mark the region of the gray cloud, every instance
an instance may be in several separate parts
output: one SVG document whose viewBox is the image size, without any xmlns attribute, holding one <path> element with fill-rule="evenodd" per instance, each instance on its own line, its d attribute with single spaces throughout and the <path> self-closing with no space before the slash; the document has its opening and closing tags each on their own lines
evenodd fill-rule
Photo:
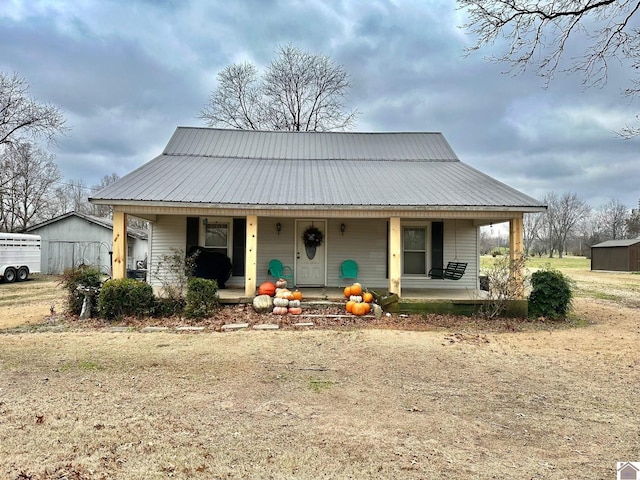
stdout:
<svg viewBox="0 0 640 480">
<path fill-rule="evenodd" d="M 635 207 L 640 196 L 637 141 L 621 141 L 612 132 L 632 120 L 639 104 L 629 104 L 619 93 L 629 83 L 628 70 L 612 64 L 608 84 L 602 89 L 582 89 L 579 77 L 558 74 L 549 87 L 531 71 L 516 77 L 503 73 L 504 67 L 483 60 L 490 50 L 464 57 L 464 49 L 473 40 L 458 27 L 465 19 L 453 0 L 392 2 L 254 0 L 233 2 L 194 0 L 83 2 L 14 1 L 0 13 L 0 71 L 17 72 L 31 83 L 33 94 L 42 101 L 54 103 L 64 111 L 72 129 L 55 151 L 59 166 L 67 179 L 82 179 L 90 186 L 112 171 L 123 175 L 159 154 L 176 126 L 201 124 L 195 117 L 215 84 L 215 74 L 228 63 L 249 60 L 263 67 L 270 61 L 277 46 L 288 42 L 331 57 L 352 73 L 353 85 L 347 105 L 360 111 L 357 131 L 442 131 L 462 160 L 478 169 L 539 199 L 548 191 L 572 191 L 596 207 L 613 198 Z"/>
</svg>

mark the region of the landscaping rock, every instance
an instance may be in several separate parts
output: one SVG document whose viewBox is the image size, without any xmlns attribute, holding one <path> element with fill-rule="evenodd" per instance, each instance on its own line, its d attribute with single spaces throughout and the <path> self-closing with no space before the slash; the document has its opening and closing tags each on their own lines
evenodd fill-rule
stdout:
<svg viewBox="0 0 640 480">
<path fill-rule="evenodd" d="M 241 329 L 248 328 L 249 324 L 247 323 L 233 323 L 235 324 L 230 324 L 222 325 L 222 330 L 237 330 Z"/>
</svg>

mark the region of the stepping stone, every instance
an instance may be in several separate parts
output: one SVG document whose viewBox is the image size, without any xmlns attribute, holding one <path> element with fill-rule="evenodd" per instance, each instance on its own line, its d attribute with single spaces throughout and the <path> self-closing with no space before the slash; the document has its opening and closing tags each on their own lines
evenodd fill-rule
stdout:
<svg viewBox="0 0 640 480">
<path fill-rule="evenodd" d="M 258 324 L 253 326 L 253 329 L 260 330 L 275 330 L 279 329 L 279 326 L 276 324 Z"/>
<path fill-rule="evenodd" d="M 241 329 L 248 328 L 249 324 L 247 323 L 235 323 L 233 324 L 228 324 L 221 326 L 222 330 L 237 330 Z"/>
<path fill-rule="evenodd" d="M 170 328 L 166 327 L 146 327 L 141 330 L 142 333 L 163 332 L 166 331 Z"/>
<path fill-rule="evenodd" d="M 131 328 L 127 327 L 111 327 L 106 330 L 109 332 L 129 332 Z"/>
<path fill-rule="evenodd" d="M 176 327 L 176 331 L 191 331 L 200 332 L 205 330 L 205 327 L 191 326 L 179 326 L 181 327 Z"/>
<path fill-rule="evenodd" d="M 294 327 L 310 327 L 314 326 L 314 323 L 312 322 L 300 322 L 298 323 L 293 323 Z"/>
</svg>

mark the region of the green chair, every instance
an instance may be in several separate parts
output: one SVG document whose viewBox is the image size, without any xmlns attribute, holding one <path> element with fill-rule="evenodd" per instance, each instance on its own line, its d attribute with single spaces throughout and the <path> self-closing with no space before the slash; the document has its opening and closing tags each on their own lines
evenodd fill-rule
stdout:
<svg viewBox="0 0 640 480">
<path fill-rule="evenodd" d="M 293 269 L 289 266 L 283 266 L 282 262 L 276 259 L 272 259 L 269 263 L 268 269 L 268 273 L 272 276 L 277 280 L 282 278 L 288 281 L 293 285 L 294 284 L 293 279 L 294 281 Z"/>
<path fill-rule="evenodd" d="M 340 269 L 340 279 L 343 280 L 350 279 L 355 281 L 358 277 L 358 264 L 353 260 L 346 260 L 342 262 Z"/>
</svg>

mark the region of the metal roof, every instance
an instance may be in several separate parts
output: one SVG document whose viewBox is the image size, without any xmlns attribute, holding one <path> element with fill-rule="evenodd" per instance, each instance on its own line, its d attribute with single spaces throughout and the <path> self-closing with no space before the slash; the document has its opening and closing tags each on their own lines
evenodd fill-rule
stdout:
<svg viewBox="0 0 640 480">
<path fill-rule="evenodd" d="M 89 222 L 105 228 L 109 230 L 113 230 L 113 220 L 108 218 L 100 217 L 95 216 L 73 211 L 63 214 L 52 218 L 48 220 L 32 226 L 27 229 L 28 232 L 32 232 L 52 224 L 70 217 L 77 217 Z M 136 238 L 146 240 L 148 239 L 147 231 L 131 227 L 127 227 L 127 235 Z"/>
<path fill-rule="evenodd" d="M 640 243 L 640 238 L 635 239 L 631 239 L 611 240 L 605 241 L 598 244 L 592 246 L 592 248 L 620 247 L 626 247 L 634 245 Z"/>
<path fill-rule="evenodd" d="M 453 207 L 506 207 L 543 208 L 542 203 L 482 173 L 460 161 L 441 133 L 392 133 L 274 132 L 178 127 L 163 153 L 113 184 L 98 192 L 92 200 L 102 204 L 110 201 L 163 202 L 194 204 L 265 206 L 274 205 L 284 206 Z"/>
</svg>

